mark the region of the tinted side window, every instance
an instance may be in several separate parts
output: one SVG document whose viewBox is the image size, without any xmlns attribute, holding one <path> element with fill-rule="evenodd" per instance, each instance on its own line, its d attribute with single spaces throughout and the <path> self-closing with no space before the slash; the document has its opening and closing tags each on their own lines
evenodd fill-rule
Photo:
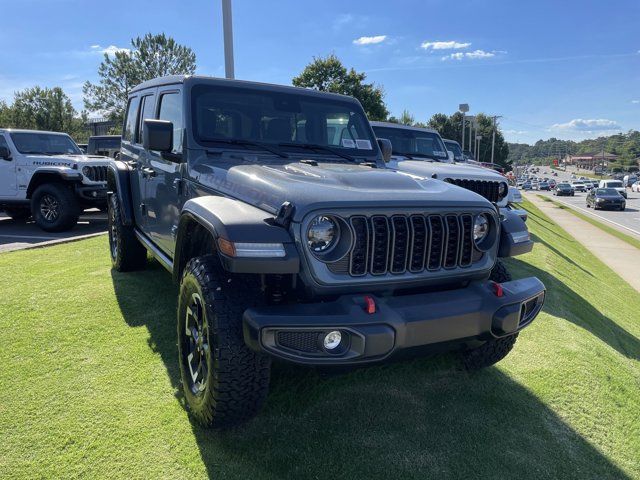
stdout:
<svg viewBox="0 0 640 480">
<path fill-rule="evenodd" d="M 134 97 L 129 100 L 129 104 L 127 109 L 127 113 L 124 125 L 123 140 L 129 141 L 133 141 L 135 133 L 136 128 L 137 112 L 140 101 L 139 97 Z"/>
<path fill-rule="evenodd" d="M 181 96 L 179 92 L 163 94 L 160 98 L 160 104 L 159 119 L 172 122 L 173 126 L 173 153 L 181 153 L 183 147 L 182 143 L 183 137 L 183 130 L 182 109 Z"/>
<path fill-rule="evenodd" d="M 139 116 L 139 123 L 138 132 L 136 138 L 136 143 L 140 144 L 142 143 L 144 126 L 144 119 L 155 119 L 154 104 L 154 99 L 153 95 L 148 95 L 143 97 L 142 101 L 141 112 Z"/>
</svg>

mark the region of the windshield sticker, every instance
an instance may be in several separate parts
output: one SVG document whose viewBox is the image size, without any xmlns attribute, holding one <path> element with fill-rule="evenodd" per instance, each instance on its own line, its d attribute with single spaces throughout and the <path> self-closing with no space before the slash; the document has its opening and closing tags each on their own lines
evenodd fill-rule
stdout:
<svg viewBox="0 0 640 480">
<path fill-rule="evenodd" d="M 371 143 L 369 140 L 362 139 L 358 139 L 355 141 L 358 149 L 371 150 L 372 150 Z"/>
<path fill-rule="evenodd" d="M 356 144 L 352 139 L 348 139 L 344 138 L 343 140 L 342 138 L 342 146 L 345 148 L 356 148 Z"/>
</svg>

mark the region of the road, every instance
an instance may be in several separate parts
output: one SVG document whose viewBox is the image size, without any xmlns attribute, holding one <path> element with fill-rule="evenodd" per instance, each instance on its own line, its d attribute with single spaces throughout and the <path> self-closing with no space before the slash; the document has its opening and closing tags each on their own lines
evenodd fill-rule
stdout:
<svg viewBox="0 0 640 480">
<path fill-rule="evenodd" d="M 0 252 L 18 250 L 29 247 L 45 245 L 49 243 L 85 237 L 84 236 L 106 232 L 107 226 L 107 219 L 106 214 L 95 210 L 90 210 L 81 216 L 76 226 L 70 231 L 59 233 L 52 233 L 46 232 L 38 228 L 31 220 L 27 222 L 22 221 L 18 222 L 11 219 L 0 213 Z"/>
<path fill-rule="evenodd" d="M 552 192 L 542 191 L 535 191 L 523 192 L 526 194 L 538 194 L 548 196 L 557 201 L 565 204 L 592 216 L 611 225 L 626 233 L 631 233 L 640 236 L 640 194 L 627 189 L 628 198 L 625 211 L 601 210 L 594 211 L 592 208 L 586 208 L 586 197 L 587 193 L 575 192 L 575 197 L 561 196 L 553 196 Z M 550 169 L 541 169 L 537 176 L 540 177 L 549 177 L 559 181 L 571 181 L 570 177 L 571 173 L 558 172 L 558 177 L 551 177 Z"/>
</svg>

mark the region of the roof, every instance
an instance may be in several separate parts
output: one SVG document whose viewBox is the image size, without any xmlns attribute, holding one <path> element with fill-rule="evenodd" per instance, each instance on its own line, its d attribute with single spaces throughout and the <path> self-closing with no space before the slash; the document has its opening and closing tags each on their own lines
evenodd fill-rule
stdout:
<svg viewBox="0 0 640 480">
<path fill-rule="evenodd" d="M 59 135 L 64 135 L 68 136 L 69 135 L 65 132 L 58 132 L 50 131 L 38 130 L 22 129 L 4 128 L 0 128 L 0 132 L 19 133 L 41 133 Z"/>
<path fill-rule="evenodd" d="M 401 124 L 393 122 L 370 121 L 370 124 L 374 127 L 378 126 L 379 127 L 384 127 L 401 129 L 408 130 L 427 132 L 434 133 L 438 134 L 437 130 L 431 128 L 425 127 L 418 127 Z"/>
<path fill-rule="evenodd" d="M 249 81 L 197 75 L 173 75 L 169 76 L 160 77 L 141 83 L 133 88 L 129 93 L 134 93 L 145 89 L 174 84 L 204 84 L 228 87 L 234 87 L 275 91 L 284 93 L 299 94 L 325 98 L 332 97 L 338 100 L 356 102 L 357 100 L 350 96 L 334 93 L 319 91 L 314 89 Z"/>
</svg>

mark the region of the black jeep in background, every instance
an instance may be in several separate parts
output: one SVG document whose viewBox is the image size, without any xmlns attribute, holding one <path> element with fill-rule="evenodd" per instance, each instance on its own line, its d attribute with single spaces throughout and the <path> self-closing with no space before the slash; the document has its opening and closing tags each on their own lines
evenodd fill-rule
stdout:
<svg viewBox="0 0 640 480">
<path fill-rule="evenodd" d="M 459 351 L 466 366 L 472 370 L 494 364 L 510 353 L 519 331 L 532 322 L 542 307 L 545 289 L 536 277 L 513 281 L 498 260 L 498 247 L 508 255 L 511 236 L 508 224 L 502 226 L 495 206 L 474 192 L 437 180 L 402 174 L 383 168 L 392 151 L 388 141 L 376 138 L 360 104 L 354 98 L 297 88 L 192 76 L 173 76 L 146 82 L 133 89 L 128 100 L 120 160 L 113 162 L 109 175 L 109 242 L 113 267 L 120 272 L 145 267 L 147 250 L 168 270 L 179 285 L 177 328 L 180 371 L 187 404 L 195 419 L 210 427 L 230 427 L 256 414 L 267 396 L 271 357 L 302 364 L 328 367 L 365 364 L 387 360 L 402 350 L 423 351 L 444 347 Z M 337 133 L 335 124 L 347 126 Z"/>
</svg>

